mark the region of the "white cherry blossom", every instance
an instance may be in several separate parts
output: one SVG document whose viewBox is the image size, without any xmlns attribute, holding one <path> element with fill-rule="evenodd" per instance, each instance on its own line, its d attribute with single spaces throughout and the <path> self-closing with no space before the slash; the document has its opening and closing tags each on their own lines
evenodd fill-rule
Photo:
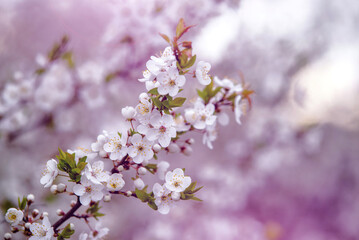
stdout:
<svg viewBox="0 0 359 240">
<path fill-rule="evenodd" d="M 153 187 L 153 191 L 155 199 L 155 203 L 158 208 L 158 211 L 162 214 L 168 214 L 170 210 L 170 206 L 173 202 L 173 201 L 169 195 L 171 194 L 171 191 L 166 188 L 165 186 L 161 186 L 159 183 L 155 183 Z"/>
<path fill-rule="evenodd" d="M 236 122 L 239 124 L 241 124 L 241 122 L 240 117 L 241 117 L 243 112 L 242 111 L 242 105 L 240 104 L 241 100 L 241 96 L 239 94 L 235 99 L 235 104 L 234 109 Z"/>
<path fill-rule="evenodd" d="M 170 165 L 167 161 L 161 161 L 161 162 L 157 164 L 157 174 L 160 180 L 164 180 L 165 178 L 165 174 L 167 171 Z"/>
<path fill-rule="evenodd" d="M 213 149 L 213 147 L 212 142 L 216 140 L 218 135 L 217 128 L 216 129 L 216 124 L 211 125 L 207 126 L 206 131 L 203 136 L 203 141 L 202 139 L 203 144 L 206 144 L 208 148 Z"/>
<path fill-rule="evenodd" d="M 151 117 L 150 122 L 152 126 L 152 128 L 148 128 L 147 131 L 145 129 L 145 133 L 141 132 L 141 133 L 145 134 L 148 140 L 153 141 L 158 139 L 159 144 L 163 147 L 167 147 L 170 143 L 172 138 L 176 137 L 176 130 L 173 126 L 173 117 L 170 115 L 164 114 L 166 115 L 161 116 L 160 114 L 156 114 Z"/>
<path fill-rule="evenodd" d="M 104 239 L 104 237 L 108 234 L 109 230 L 108 228 L 102 228 L 102 226 L 101 222 L 97 222 L 95 226 L 95 229 L 92 231 L 91 232 L 88 237 L 89 237 L 90 240 L 99 240 Z"/>
<path fill-rule="evenodd" d="M 210 84 L 211 80 L 209 73 L 208 75 L 209 70 L 210 72 L 211 66 L 208 62 L 201 61 L 197 63 L 196 72 L 196 77 L 200 83 L 200 84 L 205 85 L 206 85 Z"/>
<path fill-rule="evenodd" d="M 184 176 L 184 173 L 182 169 L 178 168 L 176 168 L 173 172 L 169 171 L 170 172 L 167 172 L 165 179 L 166 181 L 165 185 L 168 190 L 175 192 L 183 192 L 191 183 L 191 178 L 188 176 Z"/>
<path fill-rule="evenodd" d="M 49 240 L 53 239 L 54 230 L 52 228 L 47 216 L 46 215 L 43 219 L 41 224 L 39 223 L 32 223 L 30 227 L 30 232 L 31 230 L 32 236 L 28 239 L 31 240 Z"/>
<path fill-rule="evenodd" d="M 242 84 L 237 84 L 235 85 L 233 81 L 227 78 L 225 78 L 221 80 L 218 77 L 214 77 L 214 81 L 218 86 L 223 87 L 223 88 L 228 90 L 228 94 L 231 95 L 233 93 L 239 93 L 243 91 L 243 87 Z"/>
<path fill-rule="evenodd" d="M 194 109 L 187 109 L 185 110 L 185 114 L 186 120 L 192 124 L 197 129 L 205 129 L 206 127 L 215 123 L 217 117 L 214 115 L 215 108 L 213 104 L 211 103 L 207 103 L 209 104 L 205 105 L 200 101 L 198 100 L 195 104 Z"/>
<path fill-rule="evenodd" d="M 148 100 L 150 99 L 143 98 L 139 101 L 141 102 L 136 106 L 136 110 L 137 114 L 136 117 L 139 121 L 140 123 L 144 124 L 148 124 L 151 116 L 152 110 L 152 103 Z"/>
<path fill-rule="evenodd" d="M 125 106 L 127 107 L 122 108 L 121 112 L 123 116 L 127 119 L 131 119 L 135 116 L 136 112 L 136 111 L 133 107 L 129 106 Z"/>
<path fill-rule="evenodd" d="M 109 178 L 106 185 L 108 190 L 111 191 L 117 191 L 123 188 L 125 184 L 125 182 L 122 177 L 122 174 L 117 173 L 113 173 Z"/>
<path fill-rule="evenodd" d="M 87 175 L 83 175 L 81 178 L 81 184 L 77 184 L 73 187 L 73 191 L 76 195 L 80 197 L 80 200 L 81 204 L 86 206 L 89 205 L 90 201 L 100 201 L 103 197 L 103 193 L 102 191 L 104 187 L 102 184 L 96 184 L 89 180 L 86 176 Z"/>
<path fill-rule="evenodd" d="M 6 213 L 5 217 L 6 221 L 12 225 L 16 225 L 20 223 L 22 220 L 24 215 L 22 211 L 15 208 L 9 208 Z"/>
<path fill-rule="evenodd" d="M 184 86 L 186 80 L 184 76 L 179 74 L 177 67 L 171 67 L 165 72 L 158 73 L 157 80 L 160 84 L 158 87 L 158 93 L 162 95 L 164 95 L 168 94 L 173 97 L 174 96 L 178 94 L 180 87 Z"/>
<path fill-rule="evenodd" d="M 57 176 L 58 175 L 57 162 L 55 159 L 50 159 L 52 160 L 48 160 L 46 166 L 42 172 L 42 176 L 40 180 L 40 183 L 44 185 L 45 188 L 47 188 L 51 186 L 54 180 Z"/>
<path fill-rule="evenodd" d="M 109 178 L 110 177 L 108 173 L 105 171 L 104 170 L 104 162 L 102 161 L 95 161 L 91 167 L 90 163 L 87 164 L 85 170 L 85 174 L 87 178 L 91 181 L 96 184 L 101 184 L 101 182 L 106 182 Z"/>
<path fill-rule="evenodd" d="M 130 138 L 130 142 L 133 144 L 128 148 L 128 153 L 130 157 L 132 157 L 134 162 L 138 164 L 142 163 L 145 160 L 149 160 L 152 158 L 154 154 L 152 148 L 153 142 L 146 139 L 147 138 L 141 138 L 143 137 L 139 134 L 135 134 Z"/>
<path fill-rule="evenodd" d="M 105 131 L 103 131 L 103 134 L 98 135 L 97 140 L 96 142 L 91 144 L 91 148 L 93 152 L 98 152 L 98 153 L 100 157 L 104 157 L 107 156 L 107 152 L 104 149 L 104 145 L 109 141 L 108 137 L 109 137 L 107 132 Z"/>
<path fill-rule="evenodd" d="M 127 139 L 127 133 L 123 133 L 117 132 L 119 133 L 113 133 L 109 134 L 109 142 L 107 142 L 104 146 L 104 150 L 109 153 L 110 153 L 110 156 L 109 156 L 111 160 L 119 160 L 123 158 L 127 153 L 127 149 L 126 145 Z"/>
<path fill-rule="evenodd" d="M 181 115 L 176 115 L 174 118 L 174 126 L 177 132 L 186 131 L 188 131 L 190 128 L 191 127 L 189 123 L 188 125 L 185 121 L 184 117 Z"/>
</svg>

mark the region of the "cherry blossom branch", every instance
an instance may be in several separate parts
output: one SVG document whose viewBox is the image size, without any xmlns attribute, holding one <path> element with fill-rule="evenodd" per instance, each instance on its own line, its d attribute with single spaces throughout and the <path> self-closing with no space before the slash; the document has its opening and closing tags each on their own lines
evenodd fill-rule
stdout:
<svg viewBox="0 0 359 240">
<path fill-rule="evenodd" d="M 77 201 L 76 203 L 65 215 L 52 225 L 54 232 L 56 233 L 58 232 L 58 228 L 65 222 L 70 218 L 74 216 L 74 213 L 83 205 L 80 202 L 79 197 L 77 197 Z"/>
</svg>

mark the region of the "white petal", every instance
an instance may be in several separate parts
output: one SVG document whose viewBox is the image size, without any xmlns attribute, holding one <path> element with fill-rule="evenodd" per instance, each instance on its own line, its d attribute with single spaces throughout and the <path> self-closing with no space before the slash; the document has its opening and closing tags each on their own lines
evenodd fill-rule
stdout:
<svg viewBox="0 0 359 240">
<path fill-rule="evenodd" d="M 86 194 L 82 196 L 81 195 L 80 200 L 81 204 L 85 206 L 89 205 L 89 204 L 91 200 L 90 195 L 88 194 Z"/>
<path fill-rule="evenodd" d="M 84 195 L 85 191 L 85 187 L 80 184 L 76 184 L 73 188 L 73 192 L 78 196 L 80 196 Z"/>
</svg>

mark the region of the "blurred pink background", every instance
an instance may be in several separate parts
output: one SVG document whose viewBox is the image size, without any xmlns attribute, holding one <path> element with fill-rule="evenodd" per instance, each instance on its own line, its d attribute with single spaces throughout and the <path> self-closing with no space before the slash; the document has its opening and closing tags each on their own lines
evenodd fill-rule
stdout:
<svg viewBox="0 0 359 240">
<path fill-rule="evenodd" d="M 102 130 L 114 130 L 121 122 L 121 108 L 127 105 L 136 105 L 138 93 L 145 91 L 145 86 L 136 80 L 141 77 L 147 60 L 164 49 L 167 44 L 157 33 L 173 34 L 176 25 L 181 16 L 189 24 L 196 25 L 186 38 L 192 41 L 197 59 L 212 63 L 211 73 L 220 77 L 227 76 L 238 81 L 244 76 L 245 81 L 255 90 L 252 109 L 242 119 L 242 125 L 238 126 L 232 117 L 229 126 L 220 128 L 219 136 L 212 151 L 203 145 L 200 136 L 193 135 L 196 141 L 191 157 L 160 155 L 160 159 L 170 161 L 172 167 L 186 167 L 186 172 L 202 186 L 199 196 L 204 202 L 181 202 L 167 215 L 161 215 L 139 201 L 119 196 L 103 206 L 103 225 L 110 228 L 109 239 L 183 239 L 290 240 L 359 240 L 359 105 L 359 41 L 357 27 L 359 19 L 359 2 L 354 0 L 241 0 L 145 1 L 97 0 L 57 1 L 31 0 L 1 0 L 0 5 L 0 193 L 1 216 L 8 201 L 16 202 L 18 196 L 34 193 L 37 197 L 37 208 L 47 209 L 51 221 L 56 221 L 56 208 L 69 209 L 69 196 L 50 198 L 48 189 L 44 189 L 39 183 L 42 165 L 56 153 L 58 146 L 64 149 L 88 146 Z M 41 84 L 35 89 L 22 84 L 32 78 L 35 70 L 41 66 L 41 59 L 65 34 L 70 38 L 69 47 L 74 55 L 75 69 L 71 70 L 62 65 L 57 66 L 47 85 Z M 24 87 L 23 96 L 12 95 L 11 88 L 15 83 Z M 79 230 L 74 238 L 83 230 L 87 231 L 85 224 L 74 221 Z M 9 231 L 8 226 L 3 220 L 0 226 L 0 234 Z M 26 93 L 31 101 L 24 103 L 21 99 Z M 114 75 L 110 81 L 104 81 L 109 74 Z M 191 97 L 200 86 L 194 85 Z M 14 235 L 14 240 L 23 237 Z"/>
</svg>

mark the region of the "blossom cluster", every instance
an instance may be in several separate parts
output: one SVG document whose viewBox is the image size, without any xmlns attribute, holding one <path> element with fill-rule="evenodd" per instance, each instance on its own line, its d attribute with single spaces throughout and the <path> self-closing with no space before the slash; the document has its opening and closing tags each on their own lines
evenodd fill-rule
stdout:
<svg viewBox="0 0 359 240">
<path fill-rule="evenodd" d="M 242 84 L 235 84 L 227 78 L 221 80 L 210 75 L 211 64 L 200 60 L 196 65 L 196 55 L 192 56 L 192 43 L 187 41 L 179 42 L 180 38 L 193 26 L 186 26 L 182 18 L 177 26 L 176 35 L 172 41 L 165 35 L 161 35 L 170 45 L 157 57 L 153 56 L 146 63 L 147 68 L 143 73 L 143 77 L 139 81 L 145 83 L 147 91 L 140 94 L 138 103 L 135 107 L 127 106 L 122 109 L 122 114 L 126 121 L 116 132 L 103 131 L 91 145 L 90 149 L 82 148 L 64 151 L 59 148 L 59 155 L 54 159 L 49 160 L 44 168 L 40 182 L 54 194 L 66 193 L 77 196 L 77 201 L 72 202 L 70 211 L 66 213 L 59 209 L 57 213 L 61 218 L 51 226 L 46 214 L 42 213 L 39 218 L 29 216 L 29 201 L 25 199 L 25 205 L 19 201 L 19 209 L 10 208 L 6 215 L 6 220 L 10 223 L 21 227 L 24 234 L 32 240 L 39 239 L 51 239 L 53 235 L 61 239 L 70 237 L 74 232 L 74 226 L 70 223 L 61 232 L 59 226 L 72 217 L 83 219 L 88 223 L 89 218 L 97 218 L 103 216 L 99 211 L 101 201 L 110 202 L 112 195 L 120 195 L 137 198 L 162 214 L 167 214 L 174 203 L 180 200 L 191 200 L 202 201 L 194 195 L 203 187 L 196 188 L 197 183 L 192 181 L 191 177 L 185 175 L 185 170 L 180 168 L 169 170 L 170 163 L 166 161 L 158 161 L 159 152 L 190 154 L 192 150 L 191 146 L 195 141 L 191 138 L 183 139 L 185 134 L 192 131 L 203 133 L 203 141 L 209 148 L 213 148 L 212 142 L 216 139 L 218 134 L 217 121 L 223 125 L 228 124 L 229 118 L 225 111 L 227 107 L 235 112 L 236 120 L 239 124 L 245 99 L 250 103 L 249 95 L 253 92 Z M 205 86 L 203 90 L 197 90 L 198 96 L 189 107 L 186 102 L 186 98 L 177 96 L 185 89 L 185 83 L 189 81 L 196 81 Z M 79 239 L 100 239 L 108 233 L 108 229 L 96 224 L 96 229 L 90 228 L 90 233 L 82 233 Z M 148 186 L 141 177 L 149 173 L 156 174 L 160 181 L 153 184 L 152 191 L 148 192 Z M 59 183 L 54 185 L 54 180 L 59 181 L 64 177 L 74 184 Z M 86 213 L 80 215 L 75 213 L 82 206 L 87 207 Z M 124 174 L 132 175 L 134 189 L 127 179 Z M 111 164 L 111 168 L 105 167 Z"/>
</svg>

